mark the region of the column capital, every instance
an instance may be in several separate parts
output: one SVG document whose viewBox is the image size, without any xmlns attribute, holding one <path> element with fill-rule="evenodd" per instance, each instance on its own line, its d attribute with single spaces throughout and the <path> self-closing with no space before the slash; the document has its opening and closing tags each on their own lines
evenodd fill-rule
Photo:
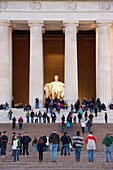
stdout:
<svg viewBox="0 0 113 170">
<path fill-rule="evenodd" d="M 44 21 L 35 21 L 31 20 L 33 21 L 28 21 L 29 28 L 30 27 L 38 27 L 36 26 L 43 27 L 44 25 Z"/>
<path fill-rule="evenodd" d="M 9 26 L 10 24 L 10 20 L 0 20 L 0 26 Z"/>
<path fill-rule="evenodd" d="M 109 26 L 110 27 L 111 26 L 113 22 L 111 21 L 96 21 L 97 27 L 105 26 Z"/>
<path fill-rule="evenodd" d="M 63 24 L 65 27 L 70 26 L 78 27 L 79 23 L 79 21 L 63 21 Z"/>
<path fill-rule="evenodd" d="M 9 30 L 12 31 L 13 31 L 13 27 L 10 25 L 9 26 Z"/>
</svg>

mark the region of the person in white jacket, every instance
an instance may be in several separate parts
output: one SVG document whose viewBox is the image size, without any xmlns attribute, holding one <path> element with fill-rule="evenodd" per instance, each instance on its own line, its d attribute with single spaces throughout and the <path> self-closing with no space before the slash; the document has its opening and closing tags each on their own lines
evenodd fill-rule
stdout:
<svg viewBox="0 0 113 170">
<path fill-rule="evenodd" d="M 86 137 L 85 142 L 87 144 L 88 158 L 89 163 L 90 162 L 94 162 L 94 152 L 96 148 L 97 139 L 96 138 L 92 133 L 92 131 L 90 131 L 90 134 Z"/>
<path fill-rule="evenodd" d="M 16 138 L 18 137 L 15 135 L 13 140 L 12 141 L 12 148 L 13 152 L 14 162 L 16 162 L 16 160 L 19 161 L 19 157 L 20 153 L 19 155 L 20 149 L 20 140 Z"/>
</svg>

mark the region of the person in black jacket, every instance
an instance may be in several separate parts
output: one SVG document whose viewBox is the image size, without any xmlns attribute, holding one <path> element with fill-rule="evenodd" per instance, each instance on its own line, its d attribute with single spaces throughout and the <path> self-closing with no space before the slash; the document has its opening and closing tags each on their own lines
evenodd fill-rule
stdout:
<svg viewBox="0 0 113 170">
<path fill-rule="evenodd" d="M 23 154 L 24 156 L 26 151 L 26 155 L 29 155 L 28 148 L 29 144 L 31 141 L 30 135 L 29 137 L 26 131 L 23 137 Z"/>
<path fill-rule="evenodd" d="M 41 162 L 43 159 L 43 153 L 45 149 L 45 144 L 42 137 L 40 137 L 37 145 L 37 149 L 39 152 L 39 161 Z"/>
<path fill-rule="evenodd" d="M 6 153 L 8 140 L 8 136 L 6 135 L 7 131 L 5 131 L 3 132 L 2 141 L 2 156 L 3 154 L 6 158 L 7 157 Z"/>
<path fill-rule="evenodd" d="M 61 151 L 61 155 L 63 155 L 67 156 L 67 146 L 69 142 L 68 140 L 67 133 L 68 132 L 64 132 L 64 134 L 61 138 L 62 146 Z"/>
<path fill-rule="evenodd" d="M 60 138 L 58 134 L 57 134 L 55 129 L 51 135 L 50 133 L 49 142 L 50 144 L 51 142 L 51 150 L 52 154 L 51 152 L 51 158 L 53 162 L 56 162 L 57 151 L 58 149 L 58 145 L 60 142 Z"/>
</svg>

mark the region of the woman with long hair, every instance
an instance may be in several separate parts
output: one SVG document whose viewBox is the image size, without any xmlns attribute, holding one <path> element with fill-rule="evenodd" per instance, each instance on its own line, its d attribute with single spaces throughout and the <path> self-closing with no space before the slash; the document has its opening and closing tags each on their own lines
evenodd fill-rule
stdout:
<svg viewBox="0 0 113 170">
<path fill-rule="evenodd" d="M 37 149 L 39 152 L 39 161 L 41 162 L 43 159 L 43 153 L 45 149 L 45 144 L 44 144 L 42 136 L 41 136 L 38 141 L 37 148 Z"/>
</svg>

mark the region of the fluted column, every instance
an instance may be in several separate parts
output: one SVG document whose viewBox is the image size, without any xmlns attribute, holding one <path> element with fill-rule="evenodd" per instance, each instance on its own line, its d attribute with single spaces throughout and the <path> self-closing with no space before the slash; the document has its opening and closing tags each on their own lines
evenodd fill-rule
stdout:
<svg viewBox="0 0 113 170">
<path fill-rule="evenodd" d="M 111 68 L 110 51 L 110 29 L 111 23 L 109 22 L 110 23 L 103 22 L 99 22 L 97 23 L 98 29 L 98 92 L 97 97 L 99 97 L 103 103 L 104 102 L 107 106 L 108 104 L 111 100 Z"/>
<path fill-rule="evenodd" d="M 10 101 L 12 101 L 12 70 L 13 72 L 12 63 L 12 30 L 13 30 L 11 26 L 9 28 L 9 55 L 10 69 Z M 10 105 L 12 104 L 11 102 Z"/>
<path fill-rule="evenodd" d="M 98 28 L 96 28 L 96 96 L 98 96 Z"/>
<path fill-rule="evenodd" d="M 43 86 L 43 47 L 42 30 L 43 22 L 34 21 L 30 22 L 30 20 L 28 23 L 30 27 L 30 72 L 29 89 L 29 102 L 33 108 L 35 105 L 35 98 L 38 97 L 40 101 L 39 106 L 40 107 L 44 106 L 43 105 L 43 97 L 44 93 Z"/>
<path fill-rule="evenodd" d="M 9 21 L 0 21 L 0 43 L 1 41 L 0 46 L 0 103 L 3 103 L 8 102 L 10 105 L 11 101 L 9 100 L 11 100 L 10 91 L 10 66 L 9 51 L 9 31 L 8 29 L 9 25 Z"/>
<path fill-rule="evenodd" d="M 64 23 L 65 29 L 65 99 L 68 103 L 69 106 L 71 103 L 73 104 L 76 102 L 74 101 L 78 99 L 78 76 L 77 59 L 77 29 L 78 23 L 76 22 L 70 23 L 72 22 L 66 22 L 68 23 Z"/>
<path fill-rule="evenodd" d="M 110 30 L 110 43 L 111 57 L 111 96 L 112 94 L 111 98 L 112 96 L 111 102 L 113 102 L 113 24 Z"/>
</svg>

